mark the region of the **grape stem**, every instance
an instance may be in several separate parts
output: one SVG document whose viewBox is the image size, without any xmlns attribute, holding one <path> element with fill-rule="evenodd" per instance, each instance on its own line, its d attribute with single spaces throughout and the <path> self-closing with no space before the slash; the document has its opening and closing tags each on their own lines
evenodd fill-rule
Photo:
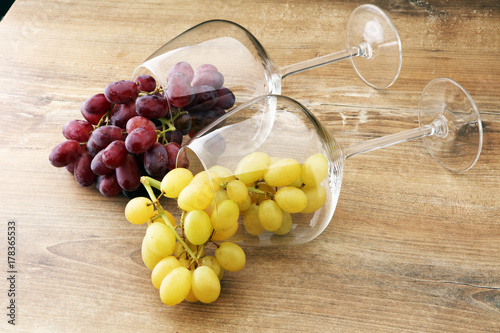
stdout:
<svg viewBox="0 0 500 333">
<path fill-rule="evenodd" d="M 255 185 L 251 187 L 247 187 L 248 191 L 263 195 L 266 197 L 273 198 L 274 196 L 275 195 L 271 192 L 268 192 L 256 189 Z"/>
<path fill-rule="evenodd" d="M 193 258 L 196 258 L 196 254 L 189 247 L 184 241 L 178 233 L 175 227 L 168 223 L 169 220 L 162 207 L 158 201 L 155 195 L 151 186 L 151 182 L 158 182 L 150 177 L 142 176 L 141 178 L 141 182 L 146 189 L 150 198 L 155 204 L 159 214 L 165 222 L 165 223 L 171 230 L 179 243 L 183 246 L 185 251 Z"/>
</svg>

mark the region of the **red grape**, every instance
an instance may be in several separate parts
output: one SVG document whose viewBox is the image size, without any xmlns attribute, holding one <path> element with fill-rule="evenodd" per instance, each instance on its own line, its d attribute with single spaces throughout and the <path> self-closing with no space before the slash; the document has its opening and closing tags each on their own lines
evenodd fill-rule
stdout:
<svg viewBox="0 0 500 333">
<path fill-rule="evenodd" d="M 79 142 L 75 140 L 67 140 L 55 146 L 51 151 L 49 155 L 49 160 L 52 165 L 56 167 L 64 167 L 70 164 L 76 160 L 81 154 L 81 150 Z"/>
<path fill-rule="evenodd" d="M 102 150 L 96 154 L 92 160 L 91 165 L 91 170 L 97 175 L 103 175 L 108 174 L 114 171 L 113 169 L 109 168 L 103 163 L 102 159 L 102 155 L 103 151 Z"/>
<path fill-rule="evenodd" d="M 178 153 L 181 147 L 178 143 L 170 142 L 172 143 L 169 143 L 164 146 L 167 152 L 168 156 L 168 161 L 167 166 L 168 170 L 172 170 L 177 167 L 176 166 L 176 162 Z"/>
<path fill-rule="evenodd" d="M 90 135 L 94 128 L 88 121 L 80 120 L 71 120 L 66 123 L 63 127 L 63 136 L 68 139 L 72 139 L 82 143 L 88 141 Z"/>
<path fill-rule="evenodd" d="M 166 94 L 168 98 L 170 104 L 176 107 L 184 107 L 190 102 L 192 93 L 189 78 L 185 74 L 181 73 L 175 73 L 170 76 L 168 81 L 168 85 L 166 90 Z"/>
<path fill-rule="evenodd" d="M 117 173 L 113 172 L 106 175 L 97 177 L 96 186 L 98 190 L 99 190 L 101 194 L 107 197 L 112 197 L 117 195 L 121 193 L 122 189 L 117 180 L 116 174 Z"/>
<path fill-rule="evenodd" d="M 200 72 L 195 75 L 192 81 L 193 86 L 196 86 L 205 85 L 213 87 L 214 89 L 218 89 L 221 88 L 224 82 L 224 78 L 222 74 L 220 72 L 212 70 L 205 70 Z"/>
<path fill-rule="evenodd" d="M 144 167 L 148 174 L 155 178 L 161 179 L 167 172 L 168 154 L 164 146 L 158 142 L 157 142 L 144 153 Z"/>
<path fill-rule="evenodd" d="M 196 75 L 197 74 L 203 71 L 211 70 L 215 71 L 219 71 L 218 70 L 214 65 L 210 64 L 203 64 L 198 67 L 197 68 L 194 74 Z"/>
<path fill-rule="evenodd" d="M 217 102 L 217 92 L 213 87 L 209 86 L 202 85 L 193 87 L 194 99 L 184 108 L 190 112 L 194 112 L 207 111 L 211 109 Z"/>
<path fill-rule="evenodd" d="M 91 138 L 97 146 L 103 149 L 112 142 L 116 140 L 124 140 L 123 130 L 119 127 L 114 125 L 106 125 L 97 128 L 92 132 Z"/>
<path fill-rule="evenodd" d="M 193 69 L 189 63 L 185 62 L 179 62 L 172 66 L 171 68 L 167 74 L 167 83 L 170 83 L 169 79 L 173 74 L 177 73 L 181 73 L 185 74 L 188 78 L 189 82 L 191 82 L 194 76 L 194 72 Z"/>
<path fill-rule="evenodd" d="M 139 166 L 136 160 L 132 154 L 128 154 L 125 159 L 122 165 L 116 169 L 116 174 L 117 180 L 120 186 L 123 190 L 130 191 L 135 191 L 140 185 L 140 179 L 141 175 Z"/>
<path fill-rule="evenodd" d="M 106 167 L 111 169 L 115 169 L 119 167 L 123 162 L 125 158 L 128 154 L 128 152 L 125 146 L 125 142 L 120 140 L 115 140 L 105 148 L 102 152 L 102 161 Z"/>
<path fill-rule="evenodd" d="M 93 115 L 101 115 L 111 110 L 113 104 L 107 99 L 103 93 L 99 93 L 89 98 L 82 104 L 81 109 L 87 113 Z"/>
<path fill-rule="evenodd" d="M 136 99 L 135 106 L 137 114 L 146 118 L 151 119 L 161 118 L 165 116 L 169 110 L 169 106 L 167 100 L 162 97 L 161 95 L 157 94 L 150 95 L 145 95 L 140 97 Z"/>
<path fill-rule="evenodd" d="M 191 117 L 189 113 L 186 112 L 181 114 L 174 120 L 174 125 L 176 129 L 180 131 L 182 135 L 187 135 L 189 132 L 191 128 L 192 122 Z"/>
<path fill-rule="evenodd" d="M 96 182 L 97 176 L 91 169 L 91 164 L 93 157 L 87 153 L 85 153 L 79 157 L 75 164 L 74 170 L 74 174 L 76 182 L 80 185 L 86 187 L 90 186 Z"/>
<path fill-rule="evenodd" d="M 147 118 L 140 116 L 137 116 L 133 117 L 128 121 L 126 125 L 126 129 L 127 133 L 130 133 L 135 129 L 139 127 L 150 127 L 155 130 L 156 130 L 156 126 L 152 121 Z"/>
<path fill-rule="evenodd" d="M 156 142 L 157 138 L 156 130 L 155 130 L 148 126 L 144 126 L 142 127 L 138 127 L 128 134 L 125 140 L 125 145 L 128 151 L 133 154 L 140 154 L 145 152 Z"/>
<path fill-rule="evenodd" d="M 132 103 L 122 104 L 117 104 L 110 118 L 110 124 L 113 125 L 117 126 L 123 129 L 126 127 L 126 122 L 127 124 L 128 120 L 137 115 L 135 107 L 135 102 L 130 102 Z"/>
<path fill-rule="evenodd" d="M 107 100 L 112 103 L 117 104 L 125 104 L 129 103 L 133 101 L 138 97 L 139 93 L 139 89 L 138 84 L 132 81 L 128 80 L 121 80 L 110 83 L 106 86 L 104 90 L 104 94 Z"/>
<path fill-rule="evenodd" d="M 227 110 L 233 107 L 235 102 L 235 97 L 231 90 L 225 87 L 220 87 L 222 88 L 216 89 L 217 93 L 218 99 L 217 97 L 217 102 L 215 105 Z"/>
<path fill-rule="evenodd" d="M 176 129 L 177 130 L 165 132 L 164 134 L 165 138 L 169 143 L 172 142 L 179 143 L 177 144 L 181 145 L 183 140 L 183 136 L 181 132 L 180 131 Z"/>
<path fill-rule="evenodd" d="M 150 75 L 144 74 L 146 75 L 141 75 L 136 78 L 134 82 L 137 83 L 140 91 L 151 92 L 153 92 L 156 88 L 157 84 L 155 79 Z"/>
</svg>

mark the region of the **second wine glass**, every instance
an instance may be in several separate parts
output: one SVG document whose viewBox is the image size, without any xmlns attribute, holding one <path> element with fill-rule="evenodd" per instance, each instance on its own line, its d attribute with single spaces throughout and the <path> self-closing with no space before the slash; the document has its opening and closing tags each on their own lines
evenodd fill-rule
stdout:
<svg viewBox="0 0 500 333">
<path fill-rule="evenodd" d="M 385 12 L 377 6 L 365 4 L 358 7 L 352 12 L 347 24 L 346 37 L 346 49 L 323 56 L 294 64 L 280 67 L 273 62 L 260 42 L 247 30 L 236 23 L 224 20 L 213 20 L 202 23 L 184 32 L 167 43 L 155 52 L 137 68 L 133 74 L 133 79 L 144 74 L 152 75 L 161 86 L 166 90 L 168 73 L 178 63 L 184 62 L 190 65 L 194 73 L 178 67 L 179 72 L 185 71 L 191 81 L 200 65 L 210 64 L 216 67 L 204 67 L 217 70 L 221 74 L 213 81 L 217 81 L 215 89 L 221 84 L 235 95 L 235 106 L 258 96 L 281 93 L 281 80 L 289 75 L 320 66 L 347 59 L 351 59 L 355 71 L 367 84 L 375 88 L 383 89 L 392 85 L 398 77 L 401 68 L 402 58 L 401 42 L 394 24 Z M 211 78 L 195 79 L 192 84 L 208 84 Z"/>
</svg>

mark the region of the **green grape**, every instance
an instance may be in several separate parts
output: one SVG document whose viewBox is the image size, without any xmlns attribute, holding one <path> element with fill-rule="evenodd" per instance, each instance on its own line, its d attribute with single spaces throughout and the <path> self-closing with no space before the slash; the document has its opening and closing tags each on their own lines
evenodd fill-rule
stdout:
<svg viewBox="0 0 500 333">
<path fill-rule="evenodd" d="M 258 217 L 261 224 L 264 229 L 268 231 L 275 231 L 281 226 L 282 222 L 282 210 L 274 200 L 268 199 L 260 203 L 258 207 Z"/>
<path fill-rule="evenodd" d="M 230 181 L 231 179 L 235 179 L 235 177 L 233 173 L 228 168 L 221 166 L 219 166 L 217 165 L 212 167 L 208 170 L 215 172 L 218 176 L 221 182 L 222 183 Z"/>
<path fill-rule="evenodd" d="M 239 225 L 238 223 L 235 223 L 231 228 L 214 232 L 211 238 L 212 241 L 223 241 L 228 239 L 234 235 L 237 232 Z"/>
<path fill-rule="evenodd" d="M 190 243 L 194 245 L 201 245 L 207 242 L 213 231 L 212 226 L 211 220 L 207 213 L 201 210 L 193 210 L 188 213 L 184 220 L 184 231 L 187 238 Z"/>
<path fill-rule="evenodd" d="M 174 269 L 181 266 L 180 261 L 176 258 L 172 256 L 168 256 L 157 263 L 152 272 L 151 276 L 152 282 L 155 288 L 160 289 L 161 284 L 165 276 Z"/>
<path fill-rule="evenodd" d="M 183 258 L 187 258 L 187 253 L 184 247 L 180 242 L 176 242 L 176 243 L 173 255 L 177 258 L 179 259 Z M 197 251 L 197 246 L 189 243 L 190 242 L 185 242 L 192 251 L 196 253 Z"/>
<path fill-rule="evenodd" d="M 259 220 L 258 213 L 259 207 L 256 203 L 252 203 L 248 209 L 244 212 L 243 216 L 243 220 L 244 226 L 246 230 L 250 235 L 257 236 L 264 232 L 264 228 L 260 222 Z"/>
<path fill-rule="evenodd" d="M 190 170 L 183 168 L 175 168 L 167 173 L 164 177 L 161 183 L 161 190 L 166 197 L 173 198 L 177 198 L 182 190 L 190 183 L 193 178 L 193 175 Z"/>
<path fill-rule="evenodd" d="M 247 187 L 242 181 L 234 179 L 229 181 L 226 188 L 227 192 L 228 198 L 234 201 L 238 204 L 244 202 L 248 196 L 248 189 Z"/>
<path fill-rule="evenodd" d="M 155 222 L 155 223 L 150 224 L 146 231 L 145 238 L 146 244 L 148 248 L 156 254 L 163 257 L 171 256 L 174 251 L 176 243 L 176 239 L 174 234 L 170 228 L 166 224 L 160 223 Z"/>
<path fill-rule="evenodd" d="M 215 171 L 202 171 L 195 175 L 192 181 L 192 183 L 196 183 L 200 182 L 205 183 L 212 186 L 214 192 L 218 191 L 220 187 L 221 181 L 218 175 Z"/>
<path fill-rule="evenodd" d="M 219 245 L 215 251 L 215 256 L 217 260 L 223 269 L 232 272 L 241 270 L 245 265 L 246 261 L 246 257 L 244 252 L 242 248 L 234 243 L 228 242 L 224 242 Z"/>
<path fill-rule="evenodd" d="M 125 213 L 126 219 L 130 222 L 134 224 L 141 224 L 145 223 L 149 220 L 155 215 L 155 211 L 154 206 L 151 200 L 145 197 L 137 197 L 130 200 L 127 204 L 125 208 Z"/>
<path fill-rule="evenodd" d="M 167 218 L 168 223 L 172 226 L 175 227 L 176 225 L 175 217 L 169 212 L 165 210 L 164 211 L 164 212 Z M 161 217 L 154 219 L 154 222 L 160 222 L 165 224 L 165 222 L 163 218 Z"/>
<path fill-rule="evenodd" d="M 296 188 L 301 188 L 303 184 L 300 175 L 297 179 L 292 182 L 289 186 L 298 187 Z"/>
<path fill-rule="evenodd" d="M 326 200 L 326 194 L 327 196 L 326 189 L 321 185 L 312 187 L 310 186 L 305 186 L 301 189 L 307 197 L 307 206 L 300 213 L 311 213 L 317 210 L 322 207 Z"/>
<path fill-rule="evenodd" d="M 192 281 L 191 285 L 192 291 L 194 295 L 197 299 L 203 303 L 212 303 L 219 297 L 221 289 L 220 281 L 217 275 L 210 267 L 204 266 L 198 266 L 192 274 Z"/>
<path fill-rule="evenodd" d="M 260 179 L 261 179 L 268 166 L 270 165 L 270 157 L 266 153 L 260 152 L 254 152 L 242 158 L 237 165 L 234 175 L 246 185 L 251 186 L 255 182 Z"/>
<path fill-rule="evenodd" d="M 265 172 L 263 177 L 265 182 L 270 186 L 276 187 L 280 187 L 289 185 L 295 181 L 299 177 L 301 173 L 301 167 L 300 163 L 293 159 L 289 158 L 285 158 L 277 161 L 271 164 Z"/>
<path fill-rule="evenodd" d="M 302 165 L 301 179 L 304 184 L 308 186 L 316 186 L 320 184 L 326 177 L 328 173 L 328 161 L 324 154 L 318 153 L 307 158 Z"/>
<path fill-rule="evenodd" d="M 214 256 L 209 255 L 203 257 L 199 260 L 199 264 L 202 266 L 206 266 L 211 268 L 215 273 L 218 277 L 220 274 L 220 272 L 222 268 L 217 260 Z"/>
<path fill-rule="evenodd" d="M 285 211 L 282 211 L 282 222 L 281 227 L 274 231 L 275 234 L 280 235 L 284 235 L 288 233 L 291 229 L 292 225 L 292 218 L 291 214 Z"/>
<path fill-rule="evenodd" d="M 241 203 L 238 204 L 238 205 L 240 212 L 240 213 L 244 212 L 249 208 L 252 203 L 252 201 L 251 196 L 247 193 L 245 200 Z"/>
<path fill-rule="evenodd" d="M 217 209 L 212 212 L 211 219 L 212 226 L 214 230 L 218 231 L 230 229 L 233 225 L 237 223 L 239 216 L 239 208 L 237 204 L 233 201 L 229 199 L 224 201 L 217 205 Z"/>
<path fill-rule="evenodd" d="M 141 256 L 144 263 L 148 269 L 153 270 L 157 263 L 163 259 L 164 257 L 160 256 L 156 254 L 147 247 L 146 240 L 147 239 L 143 238 L 141 249 Z"/>
<path fill-rule="evenodd" d="M 291 213 L 297 213 L 301 211 L 306 208 L 308 200 L 305 194 L 302 190 L 295 187 L 282 187 L 275 193 L 274 199 L 280 208 L 285 211 Z"/>
<path fill-rule="evenodd" d="M 207 208 L 212 202 L 214 195 L 212 189 L 208 183 L 202 182 L 198 182 L 194 183 L 191 183 L 187 186 L 181 191 L 177 200 L 178 205 L 182 210 L 186 211 L 199 210 L 203 210 Z"/>
<path fill-rule="evenodd" d="M 228 193 L 224 189 L 220 189 L 215 193 L 215 197 L 213 203 L 212 201 L 212 205 L 214 202 L 218 204 L 219 204 L 224 201 L 229 199 Z"/>
<path fill-rule="evenodd" d="M 192 303 L 197 302 L 198 300 L 194 294 L 192 289 L 191 287 L 190 291 L 186 297 L 185 300 Z"/>
<path fill-rule="evenodd" d="M 183 267 L 177 267 L 167 274 L 161 283 L 159 292 L 162 302 L 168 305 L 175 305 L 181 302 L 186 298 L 189 293 L 191 289 L 192 274 L 187 268 Z"/>
</svg>

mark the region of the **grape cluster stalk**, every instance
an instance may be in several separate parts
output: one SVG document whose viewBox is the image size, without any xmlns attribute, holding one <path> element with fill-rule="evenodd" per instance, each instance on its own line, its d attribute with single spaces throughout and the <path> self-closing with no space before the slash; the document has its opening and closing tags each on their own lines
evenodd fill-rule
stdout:
<svg viewBox="0 0 500 333">
<path fill-rule="evenodd" d="M 84 120 L 76 119 L 64 124 L 62 133 L 66 140 L 53 147 L 49 155 L 49 160 L 54 167 L 64 167 L 72 174 L 79 185 L 86 187 L 95 185 L 103 196 L 110 197 L 122 194 L 129 198 L 145 194 L 140 181 L 141 176 L 146 176 L 156 179 L 161 179 L 170 171 L 178 167 L 188 168 L 188 159 L 178 158 L 178 154 L 185 137 L 194 135 L 234 106 L 235 96 L 228 88 L 224 87 L 224 76 L 211 64 L 200 65 L 195 71 L 187 62 L 179 62 L 168 71 L 166 87 L 160 87 L 151 75 L 142 75 L 133 80 L 122 80 L 113 82 L 107 85 L 102 93 L 91 96 L 81 104 L 80 110 Z"/>
</svg>

